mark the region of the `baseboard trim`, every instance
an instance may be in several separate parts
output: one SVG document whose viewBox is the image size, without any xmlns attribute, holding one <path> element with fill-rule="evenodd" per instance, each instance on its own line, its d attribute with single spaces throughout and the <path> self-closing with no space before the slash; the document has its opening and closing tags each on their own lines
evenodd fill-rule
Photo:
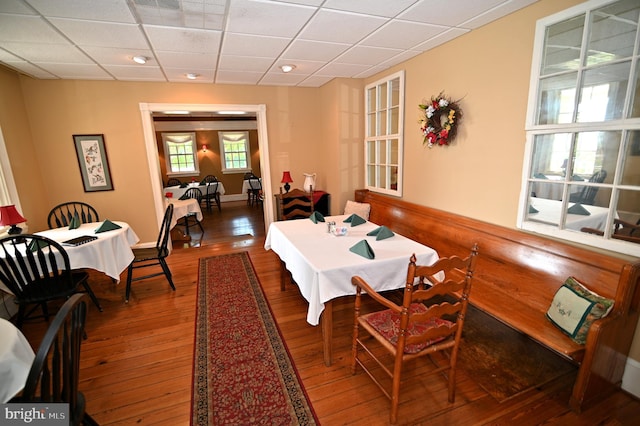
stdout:
<svg viewBox="0 0 640 426">
<path fill-rule="evenodd" d="M 631 394 L 639 398 L 640 398 L 640 362 L 633 360 L 635 359 L 627 358 L 625 370 L 623 374 L 622 383 L 622 389 Z"/>
</svg>

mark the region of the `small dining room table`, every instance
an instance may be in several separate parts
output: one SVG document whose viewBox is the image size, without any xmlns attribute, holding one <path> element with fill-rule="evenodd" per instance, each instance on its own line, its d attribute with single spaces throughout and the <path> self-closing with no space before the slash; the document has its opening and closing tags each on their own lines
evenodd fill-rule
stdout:
<svg viewBox="0 0 640 426">
<path fill-rule="evenodd" d="M 35 356 L 33 349 L 23 334 L 15 325 L 3 318 L 0 319 L 0 403 L 6 403 L 23 389 Z"/>
<path fill-rule="evenodd" d="M 65 227 L 52 229 L 35 233 L 61 243 L 68 255 L 71 269 L 92 269 L 102 272 L 119 282 L 121 274 L 135 258 L 131 247 L 140 241 L 138 237 L 131 227 L 126 222 L 118 221 L 112 221 L 121 228 L 96 233 L 96 230 L 105 222 L 96 222 L 81 224 L 78 228 L 72 229 Z M 81 236 L 96 236 L 95 240 L 79 245 L 71 245 L 65 242 Z"/>
<path fill-rule="evenodd" d="M 191 213 L 195 214 L 198 221 L 202 221 L 203 215 L 199 204 L 196 199 L 188 199 L 182 200 L 174 198 L 165 198 L 165 208 L 170 204 L 174 205 L 173 215 L 171 220 L 169 229 L 173 229 L 179 219 Z"/>
<path fill-rule="evenodd" d="M 354 227 L 344 221 L 349 215 L 325 216 L 325 222 L 314 223 L 311 219 L 302 219 L 273 222 L 269 227 L 264 246 L 266 250 L 273 250 L 284 264 L 299 288 L 302 295 L 309 304 L 307 315 L 307 323 L 316 326 L 322 317 L 323 353 L 325 365 L 330 366 L 332 361 L 331 344 L 333 328 L 332 309 L 332 301 L 336 298 L 355 294 L 356 290 L 350 279 L 355 275 L 362 276 L 377 292 L 405 287 L 409 258 L 415 253 L 418 264 L 431 265 L 440 258 L 434 249 L 398 234 L 386 239 L 377 240 L 375 236 L 366 235 L 379 226 L 369 221 Z M 366 239 L 374 254 L 374 259 L 367 258 L 353 252 L 349 249 Z M 347 227 L 346 235 L 338 236 L 328 232 L 327 222 L 334 221 L 337 227 Z"/>
<path fill-rule="evenodd" d="M 194 182 L 188 184 L 183 187 L 179 186 L 173 186 L 165 187 L 163 190 L 165 197 L 173 199 L 178 199 L 184 195 L 186 191 L 192 188 L 197 188 L 201 190 L 203 197 L 207 192 L 207 185 L 202 185 L 198 182 Z M 224 186 L 222 182 L 218 182 L 218 188 L 217 193 L 221 196 L 225 194 L 225 190 Z M 168 197 L 170 193 L 171 197 Z"/>
</svg>

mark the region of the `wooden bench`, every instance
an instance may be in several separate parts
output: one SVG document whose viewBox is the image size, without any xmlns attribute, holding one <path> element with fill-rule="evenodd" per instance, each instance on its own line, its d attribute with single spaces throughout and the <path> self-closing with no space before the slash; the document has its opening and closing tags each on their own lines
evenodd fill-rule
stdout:
<svg viewBox="0 0 640 426">
<path fill-rule="evenodd" d="M 531 233 L 495 225 L 364 190 L 357 190 L 354 200 L 371 204 L 370 221 L 387 226 L 392 230 L 436 249 L 440 256 L 467 255 L 474 242 L 479 243 L 479 255 L 470 298 L 472 304 L 508 325 L 574 362 L 579 368 L 569 404 L 574 411 L 578 412 L 595 401 L 619 388 L 639 316 L 640 294 L 640 261 L 636 258 L 620 258 L 579 247 Z M 608 316 L 593 323 L 589 331 L 586 345 L 577 344 L 550 322 L 545 315 L 557 290 L 569 276 L 574 276 L 591 290 L 605 297 L 615 299 L 614 308 Z"/>
</svg>

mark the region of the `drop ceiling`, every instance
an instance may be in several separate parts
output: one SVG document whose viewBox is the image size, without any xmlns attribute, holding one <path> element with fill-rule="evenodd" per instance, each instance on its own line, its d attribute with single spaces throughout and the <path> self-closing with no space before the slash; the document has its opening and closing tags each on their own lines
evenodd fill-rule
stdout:
<svg viewBox="0 0 640 426">
<path fill-rule="evenodd" d="M 0 0 L 0 63 L 36 79 L 63 79 L 174 82 L 318 87 L 337 77 L 352 78 L 368 77 L 531 4 L 537 0 L 168 0 Z M 132 61 L 134 55 L 149 58 L 143 66 Z M 283 65 L 295 65 L 291 72 L 285 73 L 279 68 Z M 192 81 L 186 74 L 196 74 Z"/>
</svg>

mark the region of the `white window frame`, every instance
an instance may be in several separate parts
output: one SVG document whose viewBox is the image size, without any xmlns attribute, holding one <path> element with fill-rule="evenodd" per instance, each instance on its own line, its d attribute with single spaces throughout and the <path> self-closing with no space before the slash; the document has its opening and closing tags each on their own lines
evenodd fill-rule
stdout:
<svg viewBox="0 0 640 426">
<path fill-rule="evenodd" d="M 374 82 L 365 87 L 365 133 L 364 150 L 365 188 L 375 192 L 396 196 L 403 196 L 403 184 L 404 108 L 405 74 L 402 70 Z M 397 86 L 397 97 L 393 92 Z M 398 144 L 394 151 L 394 140 Z"/>
<path fill-rule="evenodd" d="M 220 150 L 220 160 L 222 173 L 227 174 L 244 173 L 252 171 L 249 132 L 247 131 L 218 131 Z M 246 157 L 246 167 L 242 168 L 227 168 L 226 161 L 226 156 L 225 141 L 238 140 L 241 139 L 245 140 L 245 148 L 244 152 Z"/>
<path fill-rule="evenodd" d="M 196 137 L 196 132 L 181 132 L 179 133 L 161 133 L 164 147 L 164 153 L 166 166 L 167 176 L 172 177 L 187 177 L 200 176 L 198 153 Z M 173 171 L 171 165 L 168 142 L 176 142 L 170 139 L 179 139 L 181 138 L 185 139 L 185 143 L 190 142 L 192 146 L 192 153 L 194 164 L 194 171 Z"/>
<path fill-rule="evenodd" d="M 586 132 L 605 132 L 609 131 L 626 132 L 633 131 L 640 132 L 640 118 L 629 118 L 628 110 L 631 106 L 631 96 L 627 93 L 622 118 L 593 122 L 581 122 L 577 119 L 551 124 L 537 124 L 539 84 L 542 78 L 542 64 L 544 53 L 546 29 L 555 24 L 586 14 L 584 34 L 589 33 L 589 15 L 591 11 L 615 2 L 618 0 L 591 0 L 551 16 L 542 19 L 537 22 L 533 54 L 526 126 L 526 141 L 517 224 L 519 228 L 553 237 L 634 256 L 640 256 L 640 244 L 633 243 L 611 238 L 614 220 L 617 215 L 616 210 L 619 190 L 640 191 L 640 186 L 621 185 L 622 163 L 627 152 L 625 142 L 630 138 L 624 138 L 619 148 L 616 171 L 613 179 L 597 186 L 611 191 L 611 196 L 604 237 L 563 228 L 564 212 L 558 225 L 546 224 L 527 219 L 530 207 L 531 184 L 540 181 L 534 175 L 532 170 L 534 143 L 536 136 L 557 134 L 576 134 Z M 640 75 L 640 58 L 639 53 L 640 35 L 636 33 L 635 45 L 631 60 L 630 76 L 627 87 L 635 87 L 636 83 L 634 76 Z M 563 188 L 563 213 L 571 203 L 568 198 L 571 181 L 566 179 Z M 582 36 L 581 51 L 585 51 L 585 35 Z M 580 85 L 580 80 L 577 81 L 576 90 Z"/>
</svg>

